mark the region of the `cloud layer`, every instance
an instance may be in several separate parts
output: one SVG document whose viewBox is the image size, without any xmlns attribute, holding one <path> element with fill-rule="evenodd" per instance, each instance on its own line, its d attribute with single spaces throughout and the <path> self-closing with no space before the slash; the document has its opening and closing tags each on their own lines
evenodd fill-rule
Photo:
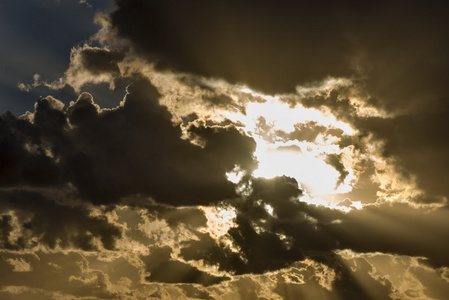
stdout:
<svg viewBox="0 0 449 300">
<path fill-rule="evenodd" d="M 68 104 L 51 96 L 38 98 L 32 111 L 16 117 L 8 111 L 0 116 L 0 295 L 13 299 L 83 298 L 118 299 L 175 298 L 226 299 L 446 299 L 449 285 L 447 185 L 448 109 L 449 92 L 444 80 L 449 74 L 446 4 L 440 1 L 361 4 L 348 1 L 325 4 L 285 0 L 282 5 L 269 1 L 169 1 L 115 0 L 114 12 L 97 14 L 96 20 L 103 28 L 89 41 L 72 49 L 69 67 L 60 78 L 48 80 L 36 75 L 32 84 L 18 84 L 24 92 L 38 88 L 79 93 L 78 98 Z M 102 99 L 110 108 L 99 107 L 89 89 L 105 84 L 125 97 Z"/>
</svg>

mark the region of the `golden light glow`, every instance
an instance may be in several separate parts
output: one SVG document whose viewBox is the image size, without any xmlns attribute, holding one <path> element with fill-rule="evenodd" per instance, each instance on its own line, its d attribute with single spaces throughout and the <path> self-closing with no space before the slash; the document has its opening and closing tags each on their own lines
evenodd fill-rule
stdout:
<svg viewBox="0 0 449 300">
<path fill-rule="evenodd" d="M 281 130 L 288 133 L 294 131 L 294 124 L 302 124 L 311 121 L 317 122 L 319 124 L 328 127 L 332 126 L 332 127 L 341 129 L 348 134 L 353 134 L 354 132 L 353 128 L 344 122 L 338 121 L 336 119 L 333 115 L 327 114 L 312 108 L 306 108 L 299 104 L 292 108 L 288 104 L 283 102 L 277 97 L 266 96 L 262 98 L 267 102 L 259 103 L 255 102 L 249 103 L 246 107 L 246 115 L 234 112 L 222 112 L 226 117 L 234 121 L 243 123 L 247 131 L 253 131 L 256 129 L 257 121 L 260 117 L 264 118 L 268 124 L 272 125 L 274 130 Z"/>
<path fill-rule="evenodd" d="M 148 71 L 148 76 L 156 86 L 162 90 L 163 97 L 160 102 L 169 109 L 176 119 L 195 113 L 199 119 L 221 122 L 231 121 L 256 141 L 255 157 L 258 161 L 258 169 L 254 171 L 253 176 L 268 178 L 285 175 L 295 178 L 308 196 L 306 202 L 333 207 L 343 210 L 354 209 L 354 205 L 349 208 L 338 206 L 338 200 L 333 200 L 333 195 L 351 193 L 358 175 L 357 165 L 364 159 L 371 160 L 371 157 L 362 157 L 352 145 L 342 149 L 339 145 L 343 138 L 358 138 L 358 131 L 349 124 L 337 119 L 330 109 L 325 107 L 309 108 L 301 104 L 304 97 L 325 96 L 332 90 L 339 87 L 352 85 L 350 79 L 332 78 L 304 87 L 298 87 L 296 94 L 274 95 L 267 95 L 252 90 L 246 86 L 229 84 L 224 81 L 195 77 L 200 82 L 213 88 L 215 93 L 186 85 L 176 79 L 176 74 Z M 363 99 L 349 89 L 347 97 L 358 113 L 366 114 L 369 108 Z M 225 105 L 209 106 L 204 104 L 203 100 L 215 96 L 218 92 L 228 96 L 232 101 Z M 238 167 L 226 174 L 228 180 L 237 184 L 244 174 Z M 241 195 L 249 191 L 241 184 L 237 189 Z M 338 157 L 338 161 L 329 162 L 329 155 Z M 355 203 L 358 199 L 350 199 Z"/>
<path fill-rule="evenodd" d="M 235 208 L 231 207 L 218 207 L 214 206 L 208 207 L 201 206 L 200 209 L 203 210 L 207 219 L 207 227 L 206 229 L 214 239 L 216 239 L 226 235 L 229 229 L 236 226 L 234 222 L 236 215 Z"/>
<path fill-rule="evenodd" d="M 257 142 L 257 148 L 255 154 L 259 162 L 259 168 L 253 173 L 257 177 L 272 178 L 272 177 L 285 175 L 295 178 L 297 181 L 310 188 L 310 191 L 317 194 L 322 194 L 333 193 L 339 174 L 336 170 L 327 164 L 321 159 L 316 157 L 314 152 L 303 152 L 299 150 L 285 150 L 273 147 L 273 145 L 259 139 Z"/>
<path fill-rule="evenodd" d="M 253 174 L 256 177 L 270 178 L 285 175 L 295 178 L 310 195 L 318 195 L 342 193 L 346 193 L 352 190 L 350 183 L 354 178 L 354 173 L 352 169 L 350 160 L 346 161 L 345 168 L 348 174 L 343 182 L 339 182 L 340 174 L 335 168 L 326 162 L 327 155 L 334 154 L 338 155 L 342 153 L 338 145 L 339 138 L 319 133 L 314 141 L 301 141 L 294 138 L 281 138 L 278 133 L 282 132 L 284 136 L 298 131 L 298 126 L 310 122 L 320 127 L 338 129 L 347 135 L 355 135 L 355 130 L 345 123 L 337 120 L 334 115 L 310 108 L 306 108 L 298 104 L 293 108 L 278 97 L 264 96 L 265 102 L 260 103 L 252 102 L 247 105 L 245 114 L 233 112 L 222 112 L 226 117 L 234 121 L 244 124 L 244 130 L 258 143 L 254 154 L 260 164 Z M 241 175 L 238 171 L 227 174 L 230 181 L 237 183 Z M 321 204 L 328 203 L 323 200 L 315 202 Z M 250 93 L 250 89 L 246 89 L 242 92 Z"/>
</svg>

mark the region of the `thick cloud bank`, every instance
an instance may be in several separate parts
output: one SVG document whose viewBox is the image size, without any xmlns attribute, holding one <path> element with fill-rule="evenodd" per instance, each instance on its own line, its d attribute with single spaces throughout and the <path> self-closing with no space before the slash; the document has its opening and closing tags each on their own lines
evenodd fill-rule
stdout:
<svg viewBox="0 0 449 300">
<path fill-rule="evenodd" d="M 119 108 L 102 110 L 94 103 L 91 96 L 85 93 L 67 108 L 59 101 L 50 97 L 40 99 L 36 104 L 34 113 L 17 118 L 7 114 L 2 119 L 2 155 L 7 163 L 1 166 L 2 186 L 12 188 L 26 185 L 49 186 L 62 186 L 70 183 L 79 191 L 79 195 L 94 203 L 116 203 L 121 197 L 134 193 L 153 197 L 163 202 L 178 205 L 206 204 L 235 196 L 234 186 L 225 178 L 225 173 L 231 170 L 237 165 L 250 172 L 256 165 L 252 155 L 255 145 L 251 138 L 244 136 L 234 127 L 189 127 L 187 131 L 198 139 L 204 139 L 206 144 L 202 147 L 194 145 L 187 140 L 181 139 L 181 131 L 179 127 L 172 124 L 170 112 L 158 104 L 159 92 L 147 81 L 141 80 L 128 87 L 128 93 Z"/>
<path fill-rule="evenodd" d="M 446 37 L 449 29 L 446 16 L 449 6 L 443 1 L 432 1 L 428 3 L 417 1 L 380 1 L 363 4 L 352 1 L 332 1 L 325 4 L 312 1 L 285 1 L 281 4 L 266 0 L 258 1 L 164 1 L 116 0 L 117 10 L 111 14 L 111 22 L 119 36 L 129 40 L 138 50 L 140 54 L 157 63 L 161 69 L 173 68 L 179 71 L 221 78 L 236 83 L 244 83 L 264 92 L 273 93 L 293 92 L 298 84 L 322 80 L 328 76 L 337 77 L 348 77 L 360 74 L 368 90 L 387 106 L 396 109 L 404 105 L 418 106 L 422 100 L 438 101 L 449 93 L 443 79 L 449 76 L 448 45 Z"/>
</svg>

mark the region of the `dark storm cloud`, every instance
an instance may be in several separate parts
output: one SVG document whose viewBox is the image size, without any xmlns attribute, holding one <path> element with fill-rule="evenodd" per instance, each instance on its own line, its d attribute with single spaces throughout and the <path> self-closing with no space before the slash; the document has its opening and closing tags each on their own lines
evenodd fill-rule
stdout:
<svg viewBox="0 0 449 300">
<path fill-rule="evenodd" d="M 252 156 L 255 145 L 250 138 L 243 136 L 234 128 L 217 128 L 191 127 L 189 132 L 207 141 L 204 149 L 193 145 L 188 141 L 180 139 L 181 133 L 180 129 L 172 125 L 170 113 L 157 104 L 158 93 L 149 83 L 139 82 L 130 87 L 123 106 L 115 110 L 105 111 L 97 115 L 93 106 L 85 106 L 81 112 L 75 103 L 70 113 L 69 118 L 75 127 L 73 132 L 83 152 L 75 155 L 69 163 L 73 166 L 84 166 L 81 173 L 75 173 L 74 181 L 82 193 L 96 201 L 108 201 L 131 192 L 138 193 L 147 193 L 159 201 L 174 204 L 206 203 L 234 195 L 233 185 L 226 180 L 225 172 L 233 169 L 235 164 L 240 164 L 245 168 L 254 168 Z M 76 115 L 83 113 L 82 122 L 78 123 Z M 120 159 L 127 156 L 127 161 Z"/>
<path fill-rule="evenodd" d="M 449 90 L 443 79 L 449 76 L 449 59 L 447 55 L 449 43 L 446 37 L 449 31 L 449 24 L 446 16 L 449 10 L 448 2 L 442 1 L 432 1 L 428 2 L 414 1 L 398 1 L 392 2 L 386 1 L 381 3 L 376 2 L 364 7 L 363 12 L 370 14 L 355 14 L 348 18 L 348 24 L 351 28 L 351 35 L 360 55 L 359 63 L 363 69 L 366 90 L 380 101 L 387 109 L 410 110 L 420 109 L 424 110 L 428 109 L 429 102 L 434 106 L 442 101 L 447 103 Z"/>
<path fill-rule="evenodd" d="M 225 174 L 237 165 L 246 170 L 251 171 L 257 166 L 252 155 L 256 143 L 250 138 L 242 134 L 233 126 L 222 127 L 218 126 L 190 125 L 188 131 L 193 138 L 201 140 L 204 144 L 203 148 L 192 144 L 187 140 L 181 139 L 181 129 L 172 123 L 171 114 L 158 103 L 159 93 L 148 81 L 140 80 L 130 86 L 122 106 L 109 110 L 100 110 L 89 94 L 82 94 L 78 100 L 68 108 L 58 101 L 50 97 L 40 99 L 36 104 L 34 114 L 18 119 L 6 113 L 2 120 L 3 139 L 1 181 L 1 186 L 20 186 L 24 184 L 57 186 L 62 183 L 71 183 L 77 188 L 80 196 L 95 203 L 112 203 L 124 196 L 135 194 L 149 195 L 162 202 L 179 205 L 204 204 L 235 196 L 234 185 L 226 180 Z"/>
<path fill-rule="evenodd" d="M 330 251 L 336 247 L 336 241 L 320 228 L 323 218 L 315 219 L 311 214 L 310 209 L 307 204 L 298 201 L 297 197 L 303 192 L 298 188 L 298 183 L 292 178 L 283 176 L 270 179 L 255 179 L 252 185 L 252 193 L 243 203 L 237 203 L 238 212 L 236 221 L 238 227 L 230 229 L 229 233 L 235 241 L 248 261 L 245 265 L 245 272 L 254 272 L 258 273 L 281 268 L 287 266 L 292 262 L 306 258 L 308 251 L 316 252 Z M 272 213 L 268 210 L 266 204 L 272 208 Z M 283 253 L 278 256 L 274 253 Z"/>
<path fill-rule="evenodd" d="M 0 170 L 0 186 L 12 186 L 20 183 L 38 186 L 43 185 L 51 185 L 58 181 L 60 173 L 56 164 L 51 158 L 47 156 L 41 142 L 41 138 L 42 134 L 38 127 L 34 126 L 27 120 L 15 118 L 11 113 L 6 113 L 0 117 L 0 126 L 1 134 L 0 139 L 1 143 L 0 152 L 1 161 Z M 33 151 L 27 151 L 26 146 L 36 149 Z"/>
<path fill-rule="evenodd" d="M 246 83 L 256 89 L 271 93 L 293 92 L 296 85 L 307 82 L 320 81 L 328 76 L 339 77 L 357 76 L 369 92 L 379 99 L 386 107 L 400 109 L 406 104 L 418 105 L 427 100 L 437 101 L 447 98 L 449 91 L 444 80 L 449 74 L 449 61 L 447 55 L 449 44 L 446 38 L 449 28 L 446 16 L 449 9 L 444 1 L 421 2 L 417 1 L 378 1 L 364 5 L 351 1 L 321 3 L 288 0 L 277 3 L 270 1 L 163 1 L 117 0 L 117 10 L 111 14 L 111 21 L 119 36 L 129 40 L 137 49 L 140 54 L 157 63 L 161 69 L 171 68 L 184 72 L 222 78 L 232 82 Z"/>
<path fill-rule="evenodd" d="M 271 179 L 254 179 L 251 185 L 252 191 L 248 198 L 238 199 L 232 203 L 237 210 L 236 227 L 230 229 L 228 233 L 239 250 L 238 254 L 225 247 L 216 245 L 208 236 L 200 235 L 199 241 L 191 241 L 185 244 L 180 254 L 186 259 L 204 259 L 213 265 L 218 264 L 220 269 L 238 274 L 253 273 L 263 273 L 267 271 L 273 271 L 288 266 L 293 262 L 304 259 L 308 251 L 330 251 L 336 247 L 336 241 L 327 236 L 327 234 L 317 227 L 315 220 L 308 215 L 307 204 L 298 201 L 297 198 L 302 192 L 298 187 L 296 180 L 285 176 Z M 268 204 L 273 210 L 272 214 L 266 210 Z"/>
<path fill-rule="evenodd" d="M 95 217 L 90 215 L 90 210 L 82 206 L 73 206 L 57 204 L 58 196 L 68 198 L 73 197 L 62 192 L 55 197 L 47 196 L 41 193 L 23 190 L 0 191 L 1 236 L 0 245 L 1 249 L 18 250 L 30 248 L 43 244 L 52 248 L 59 246 L 64 248 L 73 247 L 85 250 L 96 250 L 94 238 L 99 238 L 106 249 L 115 249 L 115 240 L 121 236 L 121 230 L 108 223 L 106 217 Z M 14 213 L 14 219 L 9 213 Z"/>
<path fill-rule="evenodd" d="M 160 68 L 173 68 L 180 71 L 215 77 L 223 78 L 231 82 L 242 82 L 261 90 L 271 92 L 293 91 L 298 82 L 318 80 L 327 75 L 349 75 L 349 56 L 345 53 L 348 47 L 342 34 L 342 27 L 336 22 L 337 16 L 332 12 L 333 4 L 328 7 L 310 2 L 284 1 L 282 5 L 269 1 L 171 1 L 167 2 L 131 0 L 133 1 L 116 1 L 118 8 L 111 16 L 112 25 L 117 29 L 118 35 L 130 40 L 142 55 L 157 63 Z M 327 49 L 326 45 L 332 45 L 332 50 Z"/>
<path fill-rule="evenodd" d="M 297 200 L 301 193 L 294 179 L 286 177 L 278 177 L 271 179 L 254 179 L 251 194 L 232 203 L 237 210 L 236 226 L 230 229 L 228 233 L 238 251 L 233 251 L 228 247 L 216 241 L 206 234 L 196 233 L 197 239 L 183 242 L 179 256 L 188 261 L 196 261 L 201 260 L 210 265 L 218 265 L 219 270 L 239 274 L 259 274 L 291 267 L 298 261 L 308 258 L 325 265 L 335 272 L 335 277 L 331 283 L 331 289 L 324 289 L 315 276 L 324 276 L 325 271 L 313 272 L 305 278 L 311 281 L 304 286 L 290 282 L 284 277 L 278 281 L 274 291 L 284 297 L 298 297 L 305 294 L 312 299 L 320 298 L 331 299 L 340 297 L 344 299 L 387 299 L 394 290 L 393 281 L 382 280 L 371 275 L 376 271 L 373 266 L 363 259 L 356 259 L 357 270 L 349 266 L 335 251 L 347 249 L 363 253 L 372 253 L 381 252 L 402 255 L 425 257 L 425 264 L 439 267 L 449 265 L 446 254 L 449 250 L 445 244 L 447 238 L 448 214 L 447 210 L 428 211 L 414 208 L 404 204 L 371 206 L 361 210 L 353 210 L 348 213 L 327 208 L 308 205 Z M 439 281 L 438 291 L 446 289 L 448 284 Z M 271 206 L 272 211 L 267 210 L 267 204 Z"/>
<path fill-rule="evenodd" d="M 366 259 L 355 258 L 355 269 L 344 263 L 337 251 L 346 249 L 365 253 L 380 252 L 423 257 L 427 265 L 448 267 L 448 212 L 445 208 L 429 211 L 400 204 L 377 204 L 348 212 L 310 205 L 300 201 L 304 193 L 295 179 L 284 176 L 268 179 L 252 177 L 251 172 L 258 166 L 254 156 L 256 142 L 229 120 L 215 122 L 199 112 L 184 116 L 182 126 L 169 109 L 159 104 L 162 94 L 146 79 L 134 78 L 122 103 L 113 109 L 101 109 L 86 92 L 68 106 L 50 96 L 37 100 L 33 112 L 17 117 L 8 112 L 0 116 L 0 246 L 2 253 L 0 280 L 2 285 L 28 288 L 17 297 L 41 293 L 43 298 L 67 296 L 109 298 L 138 297 L 128 292 L 139 284 L 163 287 L 144 290 L 143 296 L 163 297 L 170 294 L 167 287 L 183 290 L 188 297 L 211 298 L 227 286 L 236 289 L 235 294 L 245 299 L 262 298 L 267 289 L 260 277 L 276 286 L 272 292 L 286 298 L 325 299 L 385 299 L 394 291 L 391 282 L 381 276 Z M 116 0 L 117 10 L 109 16 L 114 32 L 130 41 L 136 52 L 163 70 L 169 69 L 246 84 L 255 89 L 274 94 L 294 91 L 296 85 L 321 80 L 328 76 L 352 77 L 353 85 L 286 100 L 292 107 L 298 102 L 306 107 L 322 108 L 358 129 L 358 136 L 346 136 L 341 129 L 327 128 L 313 122 L 297 125 L 292 133 L 279 132 L 261 116 L 255 132 L 269 142 L 299 140 L 313 143 L 320 134 L 340 138 L 340 148 L 353 146 L 362 153 L 368 136 L 385 143 L 381 155 L 399 164 L 395 168 L 405 177 L 417 175 L 417 186 L 428 192 L 415 199 L 403 199 L 427 204 L 442 200 L 433 196 L 449 196 L 445 180 L 448 166 L 447 86 L 442 78 L 448 78 L 446 3 L 433 1 L 427 6 L 417 2 L 379 2 L 375 5 L 335 2 L 324 5 L 316 2 L 282 1 L 170 1 Z M 72 64 L 61 82 L 76 89 L 87 83 L 112 83 L 123 74 L 120 68 L 128 49 L 108 50 L 88 46 L 72 51 Z M 245 114 L 245 103 L 264 101 L 256 96 L 239 99 L 203 82 L 201 78 L 184 74 L 184 84 L 192 90 L 197 87 L 201 108 L 228 110 Z M 236 217 L 226 235 L 215 237 L 206 209 L 219 209 L 221 205 L 235 210 Z M 390 118 L 359 115 L 357 108 L 350 100 L 350 89 L 371 95 L 365 98 L 366 105 L 404 113 Z M 90 259 L 74 253 L 28 254 L 24 251 L 40 247 L 89 250 Z M 341 155 L 330 154 L 325 161 L 339 172 L 337 187 L 348 177 Z M 425 283 L 435 290 L 427 294 L 440 298 L 447 294 L 444 280 Z M 236 168 L 246 172 L 237 186 L 227 180 L 226 173 Z M 320 280 L 326 275 L 325 266 L 336 273 L 328 289 Z M 374 172 L 372 162 L 368 162 L 361 177 L 369 183 Z M 299 150 L 297 146 L 279 146 L 277 150 Z M 292 268 L 295 284 L 288 280 L 287 268 Z M 426 281 L 426 272 L 416 269 L 415 274 Z M 314 260 L 302 269 L 298 261 Z M 168 84 L 177 84 L 183 81 L 179 77 Z M 218 275 L 214 268 L 230 276 Z M 216 205 L 207 208 L 193 205 Z"/>
<path fill-rule="evenodd" d="M 259 274 L 287 267 L 294 262 L 309 258 L 327 265 L 346 278 L 341 280 L 342 288 L 352 279 L 349 271 L 341 263 L 333 251 L 348 249 L 361 253 L 372 252 L 392 253 L 399 255 L 419 256 L 427 258 L 429 263 L 439 267 L 449 265 L 446 254 L 449 249 L 444 241 L 449 238 L 447 230 L 448 222 L 448 211 L 444 209 L 429 211 L 414 208 L 404 204 L 391 205 L 387 204 L 368 207 L 361 210 L 353 210 L 347 213 L 329 208 L 309 205 L 296 199 L 301 193 L 295 180 L 287 177 L 277 177 L 272 179 L 253 179 L 251 194 L 231 203 L 236 209 L 235 227 L 229 229 L 228 233 L 239 252 L 235 252 L 223 244 L 218 243 L 207 234 L 194 233 L 199 239 L 183 242 L 180 256 L 187 260 L 202 260 L 211 265 L 218 265 L 220 270 L 239 274 L 254 273 Z M 354 287 L 358 286 L 353 282 Z"/>
<path fill-rule="evenodd" d="M 344 137 L 340 146 L 354 145 L 358 149 L 364 149 L 359 141 L 370 134 L 386 144 L 384 157 L 394 159 L 398 164 L 394 167 L 405 176 L 416 176 L 418 187 L 428 194 L 418 202 L 440 202 L 449 195 L 446 182 L 448 163 L 445 152 L 448 147 L 447 141 L 449 88 L 445 81 L 449 76 L 449 43 L 447 39 L 449 25 L 446 16 L 449 11 L 448 3 L 441 1 L 420 2 L 416 1 L 383 1 L 362 5 L 350 1 L 322 4 L 314 2 L 283 1 L 282 5 L 269 1 L 158 1 L 122 0 L 117 2 L 118 8 L 111 16 L 111 21 L 119 36 L 129 40 L 140 55 L 147 58 L 161 68 L 226 79 L 231 82 L 245 83 L 251 87 L 269 93 L 282 93 L 294 91 L 295 86 L 322 80 L 329 76 L 352 78 L 355 85 L 332 90 L 328 95 L 321 94 L 305 97 L 299 102 L 306 107 L 327 107 L 339 119 L 348 122 L 360 131 L 359 138 Z M 368 107 L 379 108 L 393 114 L 398 113 L 404 115 L 388 119 L 372 117 L 359 117 L 357 109 L 350 101 L 350 89 L 356 89 Z M 298 139 L 313 139 L 320 131 L 318 127 L 311 131 L 299 127 Z M 271 141 L 275 138 L 269 131 L 268 124 L 259 123 L 268 130 L 263 136 Z"/>
</svg>

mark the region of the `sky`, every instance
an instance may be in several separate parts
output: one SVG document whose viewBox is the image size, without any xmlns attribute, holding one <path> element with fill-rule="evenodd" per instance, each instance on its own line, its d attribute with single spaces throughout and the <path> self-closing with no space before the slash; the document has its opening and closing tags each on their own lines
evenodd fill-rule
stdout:
<svg viewBox="0 0 449 300">
<path fill-rule="evenodd" d="M 0 227 L 0 299 L 329 299 L 449 299 L 449 155 L 449 22 L 447 1 L 373 1 L 225 0 L 5 0 L 0 3 Z"/>
</svg>

